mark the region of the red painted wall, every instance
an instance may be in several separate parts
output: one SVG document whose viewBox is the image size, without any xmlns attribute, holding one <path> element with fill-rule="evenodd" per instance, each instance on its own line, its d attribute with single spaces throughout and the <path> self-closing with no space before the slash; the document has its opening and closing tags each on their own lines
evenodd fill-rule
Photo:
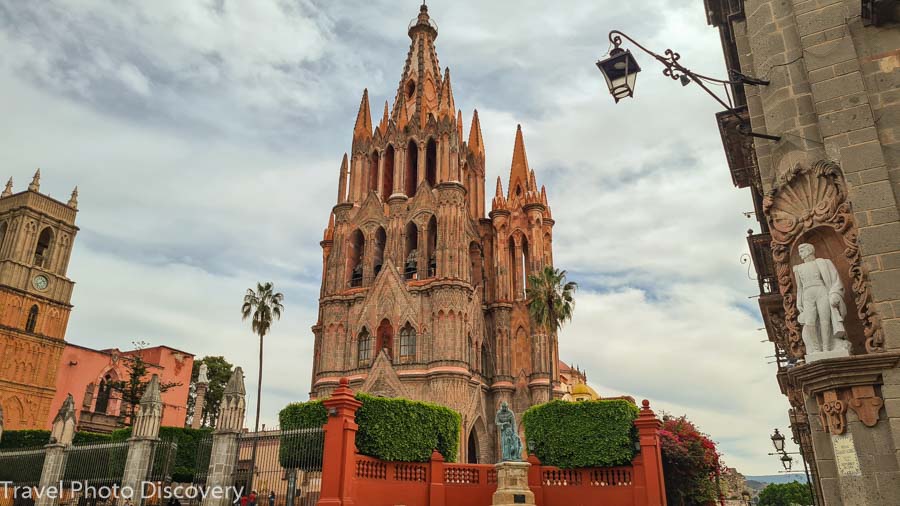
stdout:
<svg viewBox="0 0 900 506">
<path fill-rule="evenodd" d="M 56 393 L 50 408 L 50 414 L 45 427 L 50 428 L 52 421 L 68 394 L 72 394 L 75 401 L 76 417 L 80 417 L 83 409 L 94 411 L 100 382 L 108 374 L 115 380 L 128 380 L 128 371 L 126 364 L 129 356 L 136 352 L 121 352 L 117 349 L 105 350 L 96 350 L 67 343 L 60 359 L 56 384 Z M 186 408 L 194 355 L 164 346 L 160 346 L 143 350 L 143 358 L 148 364 L 148 376 L 158 374 L 162 383 L 173 382 L 182 384 L 162 393 L 161 397 L 164 404 L 162 426 L 184 427 Z M 115 392 L 110 398 L 106 413 L 111 414 L 118 414 L 121 407 L 121 400 Z M 90 383 L 94 384 L 93 395 L 87 408 L 84 405 L 86 390 Z"/>
</svg>

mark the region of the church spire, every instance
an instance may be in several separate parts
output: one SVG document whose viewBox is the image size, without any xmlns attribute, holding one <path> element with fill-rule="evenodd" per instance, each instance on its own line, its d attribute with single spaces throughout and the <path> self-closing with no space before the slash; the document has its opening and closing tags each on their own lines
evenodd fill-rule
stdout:
<svg viewBox="0 0 900 506">
<path fill-rule="evenodd" d="M 75 186 L 72 192 L 69 200 L 67 203 L 68 206 L 74 209 L 77 209 L 78 203 L 78 188 L 79 187 Z"/>
<path fill-rule="evenodd" d="M 468 143 L 468 147 L 475 155 L 483 160 L 485 156 L 484 145 L 477 108 L 475 109 L 473 115 L 472 122 L 470 128 Z"/>
<path fill-rule="evenodd" d="M 463 118 L 461 109 L 458 109 L 457 116 L 457 122 L 458 138 L 460 142 L 462 142 L 463 136 Z"/>
<path fill-rule="evenodd" d="M 6 197 L 12 195 L 13 191 L 13 179 L 14 178 L 10 177 L 6 184 L 6 186 L 0 197 Z"/>
<path fill-rule="evenodd" d="M 344 153 L 343 158 L 340 169 L 339 178 L 339 186 L 337 199 L 337 203 L 340 204 L 347 201 L 347 188 L 348 166 L 348 157 L 347 153 Z"/>
<path fill-rule="evenodd" d="M 387 100 L 385 100 L 383 115 L 378 128 L 383 136 L 386 132 L 388 127 L 389 119 L 389 108 Z"/>
<path fill-rule="evenodd" d="M 450 70 L 447 66 L 444 76 L 439 101 L 438 113 L 436 117 L 441 118 L 445 116 L 452 118 L 456 109 L 452 92 L 450 81 Z"/>
<path fill-rule="evenodd" d="M 354 129 L 353 137 L 354 141 L 359 140 L 365 140 L 371 138 L 372 132 L 372 123 L 368 97 L 368 93 L 367 89 L 364 89 Z"/>
<path fill-rule="evenodd" d="M 529 170 L 521 126 L 522 125 L 518 125 L 516 135 L 513 155 L 510 172 L 509 183 L 509 194 L 507 198 L 511 199 L 515 196 L 523 196 L 528 189 L 529 183 Z"/>
<path fill-rule="evenodd" d="M 408 56 L 406 60 L 394 103 L 395 113 L 398 107 L 403 107 L 409 120 L 419 121 L 423 126 L 430 112 L 438 117 L 439 96 L 443 86 L 440 68 L 434 44 L 437 34 L 437 26 L 430 18 L 427 5 L 423 4 L 417 17 L 410 24 L 408 34 L 411 40 Z"/>
</svg>

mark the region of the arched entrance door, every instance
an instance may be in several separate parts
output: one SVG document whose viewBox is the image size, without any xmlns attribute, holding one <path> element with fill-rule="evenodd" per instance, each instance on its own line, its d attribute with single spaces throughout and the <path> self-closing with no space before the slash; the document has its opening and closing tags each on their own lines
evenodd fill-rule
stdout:
<svg viewBox="0 0 900 506">
<path fill-rule="evenodd" d="M 476 433 L 474 427 L 470 432 L 468 439 L 467 458 L 467 463 L 472 464 L 477 464 L 478 462 L 477 440 Z"/>
<path fill-rule="evenodd" d="M 383 319 L 377 330 L 376 351 L 376 355 L 384 348 L 389 359 L 393 360 L 393 340 L 394 332 L 391 324 L 388 319 Z"/>
</svg>

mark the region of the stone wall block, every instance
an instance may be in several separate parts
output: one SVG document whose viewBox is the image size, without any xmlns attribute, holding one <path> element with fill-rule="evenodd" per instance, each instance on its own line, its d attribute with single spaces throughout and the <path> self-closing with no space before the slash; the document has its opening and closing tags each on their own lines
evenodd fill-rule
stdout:
<svg viewBox="0 0 900 506">
<path fill-rule="evenodd" d="M 813 83 L 812 90 L 817 102 L 827 100 L 849 94 L 858 92 L 864 89 L 862 77 L 859 72 L 852 73 Z"/>
<path fill-rule="evenodd" d="M 869 105 L 866 103 L 847 109 L 825 114 L 820 117 L 820 127 L 824 138 L 859 129 L 870 126 L 874 121 Z"/>
<path fill-rule="evenodd" d="M 890 183 L 886 180 L 875 182 L 852 187 L 849 192 L 849 196 L 850 200 L 853 204 L 855 211 L 871 210 L 884 208 L 888 206 L 894 206 L 895 202 L 893 192 Z M 873 253 L 863 250 L 864 255 Z M 860 183 L 864 182 L 860 179 Z"/>
<path fill-rule="evenodd" d="M 850 37 L 846 37 L 838 40 L 831 41 L 805 48 L 804 57 L 808 71 L 813 71 L 825 67 L 856 59 L 856 52 Z"/>
<path fill-rule="evenodd" d="M 844 8 L 840 3 L 836 3 L 795 16 L 799 33 L 802 36 L 824 31 L 828 29 L 844 25 L 845 21 Z"/>
<path fill-rule="evenodd" d="M 886 271 L 874 272 L 869 274 L 872 285 L 873 298 L 875 302 L 890 300 L 900 299 L 900 269 Z M 889 333 L 885 327 L 885 334 Z"/>
<path fill-rule="evenodd" d="M 896 251 L 900 251 L 900 223 L 895 222 L 884 225 L 862 228 L 859 233 L 859 240 L 863 254 L 870 255 L 888 253 Z"/>
<path fill-rule="evenodd" d="M 877 141 L 873 141 L 860 144 L 851 145 L 840 150 L 840 162 L 842 170 L 846 173 L 850 173 L 875 167 L 880 167 L 884 165 L 884 158 L 881 146 Z"/>
</svg>

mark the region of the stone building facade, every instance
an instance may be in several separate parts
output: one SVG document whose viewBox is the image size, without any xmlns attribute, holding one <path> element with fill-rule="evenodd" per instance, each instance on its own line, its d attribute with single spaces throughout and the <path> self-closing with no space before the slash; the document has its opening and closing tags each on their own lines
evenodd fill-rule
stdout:
<svg viewBox="0 0 900 506">
<path fill-rule="evenodd" d="M 449 69 L 441 72 L 434 44 L 438 32 L 424 4 L 408 29 L 411 43 L 392 107 L 386 102 L 378 125 L 372 123 L 368 93 L 364 91 L 353 133 L 352 152 L 340 166 L 337 198 L 323 240 L 323 276 L 318 323 L 313 327 L 315 342 L 311 397 L 327 397 L 343 375 L 349 377 L 353 390 L 436 402 L 458 411 L 463 417 L 461 461 L 494 462 L 496 439 L 493 433 L 493 414 L 501 401 L 507 401 L 519 416 L 529 406 L 561 396 L 556 335 L 544 335 L 532 328 L 524 301 L 527 275 L 552 263 L 552 219 L 545 189 L 539 186 L 528 164 L 521 127 L 517 130 L 506 193 L 498 177 L 490 211 L 486 216 L 485 151 L 478 115 L 474 111 L 466 141 L 462 113 L 455 107 Z"/>
<path fill-rule="evenodd" d="M 900 241 L 900 16 L 900 2 L 879 0 L 705 0 L 709 23 L 719 29 L 728 69 L 770 81 L 764 86 L 734 86 L 732 90 L 738 114 L 720 113 L 718 119 L 734 184 L 751 190 L 760 232 L 750 232 L 748 243 L 758 275 L 762 318 L 778 357 L 778 381 L 791 406 L 789 414 L 795 438 L 808 458 L 816 486 L 817 504 L 838 505 L 900 504 Z M 848 308 L 843 318 L 849 350 L 844 355 L 820 360 L 809 358 L 798 315 L 796 281 L 792 267 L 802 262 L 797 248 L 802 242 L 814 245 L 817 256 L 833 261 L 845 292 L 832 306 Z M 777 137 L 773 140 L 744 135 L 748 130 Z"/>
<path fill-rule="evenodd" d="M 71 308 L 71 297 L 74 284 L 66 275 L 74 239 L 78 229 L 75 225 L 77 209 L 77 188 L 66 204 L 41 193 L 39 169 L 26 190 L 13 194 L 11 178 L 0 196 L 0 358 L 0 401 L 6 430 L 25 429 L 44 429 L 52 417 L 50 408 L 56 391 L 57 371 L 60 357 L 65 347 L 64 339 Z"/>
</svg>

